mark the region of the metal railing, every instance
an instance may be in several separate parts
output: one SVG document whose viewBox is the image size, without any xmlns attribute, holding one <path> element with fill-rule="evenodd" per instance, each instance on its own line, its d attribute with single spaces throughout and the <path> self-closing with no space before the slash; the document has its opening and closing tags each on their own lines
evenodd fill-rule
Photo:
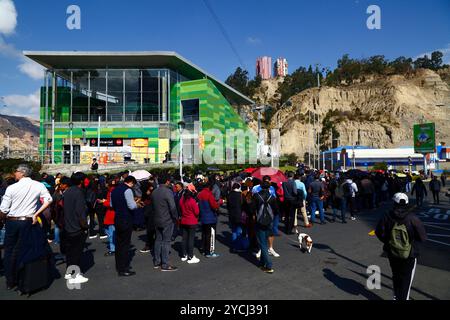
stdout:
<svg viewBox="0 0 450 320">
<path fill-rule="evenodd" d="M 138 122 L 142 121 L 151 122 L 156 122 L 161 121 L 162 117 L 156 114 L 143 114 L 141 119 L 141 114 L 125 114 L 125 116 L 122 114 L 107 114 L 109 115 L 101 114 L 101 122 L 123 122 L 121 121 L 130 122 Z M 89 115 L 85 114 L 72 114 L 72 122 L 98 122 L 98 115 L 93 114 Z M 62 121 L 61 119 L 57 119 L 57 121 Z M 69 122 L 71 121 L 66 121 Z"/>
</svg>

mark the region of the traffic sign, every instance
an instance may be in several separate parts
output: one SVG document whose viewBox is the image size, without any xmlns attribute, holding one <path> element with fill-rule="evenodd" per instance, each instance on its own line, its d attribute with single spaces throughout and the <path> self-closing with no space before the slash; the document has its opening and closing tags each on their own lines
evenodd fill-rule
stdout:
<svg viewBox="0 0 450 320">
<path fill-rule="evenodd" d="M 414 145 L 414 151 L 417 153 L 423 153 L 421 154 L 430 153 L 434 153 L 436 149 L 435 138 L 435 123 L 427 123 L 425 124 L 418 124 L 414 125 L 413 129 Z"/>
</svg>

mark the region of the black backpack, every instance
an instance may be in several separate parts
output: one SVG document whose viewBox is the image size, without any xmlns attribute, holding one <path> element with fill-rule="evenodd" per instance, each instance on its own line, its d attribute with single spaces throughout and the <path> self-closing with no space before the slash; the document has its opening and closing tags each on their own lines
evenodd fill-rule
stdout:
<svg viewBox="0 0 450 320">
<path fill-rule="evenodd" d="M 347 182 L 341 187 L 343 188 L 343 192 L 345 197 L 350 197 L 352 194 L 352 190 L 353 192 L 352 188 L 351 183 Z"/>
<path fill-rule="evenodd" d="M 258 192 L 257 194 L 261 199 L 264 203 L 258 208 L 256 220 L 259 225 L 266 227 L 270 226 L 274 218 L 274 216 L 272 208 L 269 203 L 269 202 L 272 197 L 269 193 L 269 197 L 265 200 L 263 198 Z"/>
</svg>

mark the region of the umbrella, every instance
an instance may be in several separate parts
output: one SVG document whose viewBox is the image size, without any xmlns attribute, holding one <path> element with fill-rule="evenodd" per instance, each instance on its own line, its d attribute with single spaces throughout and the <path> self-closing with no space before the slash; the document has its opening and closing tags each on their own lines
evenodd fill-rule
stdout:
<svg viewBox="0 0 450 320">
<path fill-rule="evenodd" d="M 252 168 L 248 168 L 243 171 L 246 173 L 250 173 L 254 172 L 257 168 L 256 168 L 250 167 Z"/>
<path fill-rule="evenodd" d="M 262 179 L 265 175 L 270 176 L 272 182 L 278 183 L 287 181 L 287 179 L 282 171 L 269 167 L 262 167 L 255 170 L 252 174 L 252 176 L 258 179 L 262 180 Z"/>
<path fill-rule="evenodd" d="M 148 179 L 152 176 L 151 175 L 147 170 L 137 170 L 133 172 L 130 175 L 134 177 L 139 181 Z"/>
</svg>

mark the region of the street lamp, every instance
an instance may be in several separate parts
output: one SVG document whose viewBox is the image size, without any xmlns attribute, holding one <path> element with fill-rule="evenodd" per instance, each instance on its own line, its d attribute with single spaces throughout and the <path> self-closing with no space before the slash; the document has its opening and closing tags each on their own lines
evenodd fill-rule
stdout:
<svg viewBox="0 0 450 320">
<path fill-rule="evenodd" d="M 71 122 L 69 123 L 70 135 L 70 164 L 73 164 L 73 136 L 72 134 L 73 130 L 73 126 L 74 126 L 73 122 Z"/>
<path fill-rule="evenodd" d="M 10 129 L 8 129 L 6 130 L 7 138 L 7 158 L 11 157 L 10 156 Z"/>
<path fill-rule="evenodd" d="M 96 107 L 98 114 L 98 142 L 97 144 L 98 154 L 97 158 L 99 162 L 100 159 L 100 137 L 101 119 L 101 111 L 103 110 L 104 106 L 96 106 Z"/>
<path fill-rule="evenodd" d="M 258 158 L 260 158 L 262 152 L 261 151 L 262 146 L 261 145 L 261 128 L 262 112 L 266 112 L 267 110 L 271 109 L 271 107 L 266 105 L 253 105 L 252 110 L 258 112 L 258 149 L 257 147 Z"/>
<path fill-rule="evenodd" d="M 179 171 L 181 182 L 183 182 L 182 165 L 182 161 L 183 161 L 182 157 L 183 153 L 183 144 L 182 133 L 185 127 L 185 122 L 183 121 L 179 121 L 178 123 L 178 127 L 180 135 L 180 148 L 179 165 L 180 163 Z"/>
</svg>

